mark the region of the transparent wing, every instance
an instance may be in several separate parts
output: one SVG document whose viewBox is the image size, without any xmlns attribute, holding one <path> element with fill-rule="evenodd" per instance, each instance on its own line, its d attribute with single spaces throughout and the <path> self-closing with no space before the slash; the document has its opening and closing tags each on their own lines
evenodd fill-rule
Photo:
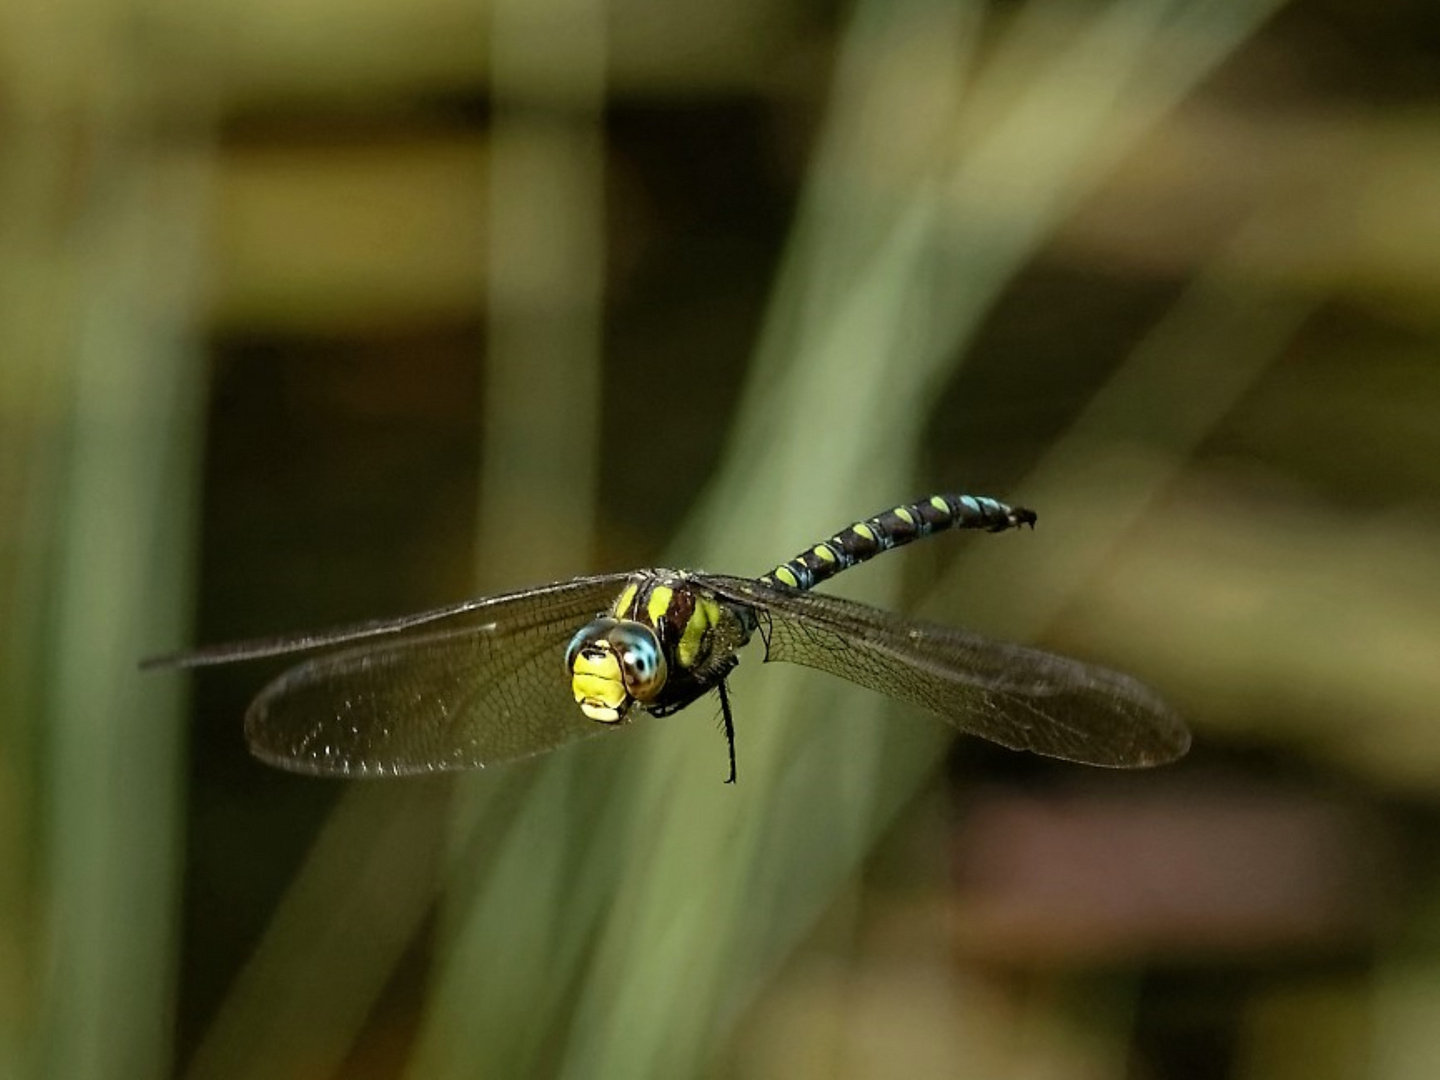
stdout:
<svg viewBox="0 0 1440 1080">
<path fill-rule="evenodd" d="M 630 576 L 628 572 L 572 578 L 560 582 L 466 601 L 403 616 L 369 621 L 341 627 L 204 647 L 145 659 L 139 664 L 142 669 L 190 668 L 245 661 L 334 647 L 343 644 L 390 636 L 452 620 L 468 625 L 523 620 L 533 623 L 537 620 L 576 618 L 592 607 L 604 607 Z"/>
<path fill-rule="evenodd" d="M 821 670 L 935 713 L 960 730 L 1009 747 L 1086 764 L 1117 767 L 1144 767 L 1175 760 L 1189 750 L 1190 734 L 1181 718 L 1149 688 L 1129 676 L 1029 648 L 996 642 L 962 630 L 914 620 L 841 598 L 765 585 L 749 579 L 704 574 L 699 583 L 727 599 L 753 608 L 768 645 L 767 659 L 788 661 Z"/>
<path fill-rule="evenodd" d="M 471 768 L 532 755 L 611 729 L 586 719 L 575 704 L 563 667 L 564 650 L 577 629 L 608 606 L 629 575 L 618 574 L 580 579 L 344 630 L 215 648 L 168 659 L 173 664 L 221 663 L 357 641 L 367 643 L 300 663 L 268 684 L 247 710 L 245 728 L 251 750 L 265 762 L 294 771 L 326 775 L 398 775 Z M 466 624 L 421 634 L 414 628 L 464 615 Z"/>
</svg>

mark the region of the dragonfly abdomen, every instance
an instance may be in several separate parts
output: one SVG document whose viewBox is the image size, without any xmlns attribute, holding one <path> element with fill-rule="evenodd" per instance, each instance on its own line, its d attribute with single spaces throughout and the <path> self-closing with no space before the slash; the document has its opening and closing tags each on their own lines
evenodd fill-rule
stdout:
<svg viewBox="0 0 1440 1080">
<path fill-rule="evenodd" d="M 1036 513 L 1021 507 L 1013 507 L 988 497 L 957 494 L 937 494 L 925 500 L 895 507 L 853 524 L 776 567 L 759 579 L 766 584 L 780 584 L 799 589 L 809 589 L 846 569 L 870 559 L 882 552 L 951 528 L 980 529 L 995 532 L 1036 523 Z"/>
</svg>

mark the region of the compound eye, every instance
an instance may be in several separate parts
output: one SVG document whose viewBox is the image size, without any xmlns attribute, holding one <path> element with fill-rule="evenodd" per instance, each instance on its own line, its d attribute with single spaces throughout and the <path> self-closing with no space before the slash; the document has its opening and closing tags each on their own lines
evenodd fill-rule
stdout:
<svg viewBox="0 0 1440 1080">
<path fill-rule="evenodd" d="M 615 618 L 603 617 L 595 620 L 583 627 L 572 637 L 565 654 L 565 671 L 574 673 L 576 659 L 582 650 L 605 639 L 617 624 Z"/>
<path fill-rule="evenodd" d="M 666 661 L 656 634 L 645 625 L 627 621 L 617 625 L 610 635 L 611 642 L 620 660 L 622 676 L 627 691 L 635 699 L 642 702 L 653 701 L 663 689 L 667 676 Z"/>
</svg>

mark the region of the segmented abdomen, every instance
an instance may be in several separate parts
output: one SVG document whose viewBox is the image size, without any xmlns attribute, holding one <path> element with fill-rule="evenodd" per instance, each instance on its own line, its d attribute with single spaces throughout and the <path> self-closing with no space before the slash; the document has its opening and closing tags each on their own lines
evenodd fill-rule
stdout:
<svg viewBox="0 0 1440 1080">
<path fill-rule="evenodd" d="M 869 560 L 879 553 L 950 528 L 984 529 L 994 532 L 1036 523 L 1036 513 L 1025 508 L 1013 507 L 987 497 L 956 494 L 938 494 L 926 500 L 893 508 L 856 523 L 780 565 L 758 580 L 768 584 L 781 584 L 800 589 L 808 589 L 859 563 Z"/>
</svg>

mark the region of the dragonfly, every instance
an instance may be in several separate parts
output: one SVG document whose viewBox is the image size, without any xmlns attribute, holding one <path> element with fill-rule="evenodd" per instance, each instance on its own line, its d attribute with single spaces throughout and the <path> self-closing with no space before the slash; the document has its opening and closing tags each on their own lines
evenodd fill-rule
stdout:
<svg viewBox="0 0 1440 1080">
<path fill-rule="evenodd" d="M 816 585 L 893 548 L 954 528 L 998 532 L 1036 525 L 1035 512 L 978 495 L 938 494 L 855 522 L 757 578 L 656 568 L 580 577 L 470 600 L 410 615 L 315 632 L 206 647 L 143 660 L 146 669 L 185 669 L 315 652 L 266 685 L 245 712 L 245 732 L 250 750 L 265 763 L 295 772 L 336 777 L 398 776 L 477 768 L 548 752 L 590 736 L 626 729 L 647 716 L 668 717 L 714 691 L 718 697 L 729 754 L 728 784 L 736 780 L 735 727 L 727 682 L 748 642 L 759 637 L 764 659 L 815 668 L 932 713 L 959 730 L 1009 748 L 1088 765 L 1131 769 L 1168 763 L 1186 754 L 1191 740 L 1185 722 L 1156 692 L 1127 674 L 813 591 Z"/>
</svg>

